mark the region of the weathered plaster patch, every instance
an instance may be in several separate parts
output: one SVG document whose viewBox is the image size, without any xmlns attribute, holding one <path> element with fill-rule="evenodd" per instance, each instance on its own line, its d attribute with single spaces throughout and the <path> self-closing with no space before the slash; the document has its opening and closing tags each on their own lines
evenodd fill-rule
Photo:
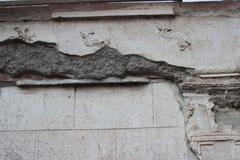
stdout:
<svg viewBox="0 0 240 160">
<path fill-rule="evenodd" d="M 193 69 L 171 65 L 163 61 L 153 61 L 137 55 L 123 55 L 115 49 L 106 46 L 97 51 L 93 54 L 83 56 L 69 55 L 58 51 L 55 44 L 51 43 L 41 42 L 28 43 L 18 39 L 10 39 L 0 43 L 0 72 L 9 74 L 13 77 L 20 77 L 27 74 L 34 74 L 49 77 L 71 78 L 76 79 L 103 79 L 109 77 L 114 77 L 123 78 L 127 76 L 149 76 L 153 75 L 163 79 L 169 80 L 178 83 L 189 77 L 193 74 Z"/>
<path fill-rule="evenodd" d="M 80 32 L 81 37 L 83 42 L 85 46 L 90 47 L 96 47 L 94 46 L 101 48 L 107 45 L 108 47 L 111 43 L 112 42 L 108 39 L 102 40 L 100 40 L 95 37 L 94 39 L 95 32 L 89 32 L 86 34 L 82 32 Z"/>
<path fill-rule="evenodd" d="M 161 37 L 167 40 L 175 41 L 177 42 L 175 42 L 177 46 L 178 46 L 180 51 L 185 51 L 187 49 L 192 50 L 191 46 L 192 46 L 191 42 L 187 40 L 186 41 L 187 37 L 184 33 L 174 31 L 174 29 L 167 27 L 157 27 L 158 30 Z"/>
<path fill-rule="evenodd" d="M 16 39 L 20 39 L 27 42 L 32 42 L 34 37 L 35 37 L 35 34 L 31 34 L 29 29 L 27 28 L 24 29 L 24 30 L 18 27 L 16 27 L 13 29 L 17 32 L 17 36 L 12 36 L 11 38 L 13 39 L 18 38 Z"/>
</svg>

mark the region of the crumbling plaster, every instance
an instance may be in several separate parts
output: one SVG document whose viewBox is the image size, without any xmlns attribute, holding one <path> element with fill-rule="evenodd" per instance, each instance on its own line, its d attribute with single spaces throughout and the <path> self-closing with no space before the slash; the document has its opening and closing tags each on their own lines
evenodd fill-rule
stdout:
<svg viewBox="0 0 240 160">
<path fill-rule="evenodd" d="M 238 86 L 239 79 L 238 77 L 232 78 L 228 77 L 222 78 L 193 79 L 189 82 L 184 82 L 180 85 L 180 89 L 185 103 L 183 111 L 185 118 L 186 132 L 190 146 L 199 159 L 203 160 L 207 159 L 211 159 L 215 160 L 220 159 L 232 159 L 236 160 L 240 158 L 237 150 L 239 149 L 239 132 L 240 134 L 239 125 L 239 104 L 239 95 L 237 90 L 239 89 L 239 84 Z M 226 146 L 230 146 L 226 150 L 222 151 L 220 150 Z"/>
<path fill-rule="evenodd" d="M 203 72 L 234 71 L 238 69 L 239 54 L 239 34 L 238 30 L 239 24 L 239 18 L 229 17 L 190 17 L 179 16 L 174 18 L 146 19 L 135 18 L 130 20 L 124 19 L 120 19 L 117 21 L 111 19 L 103 20 L 68 21 L 66 24 L 64 21 L 53 21 L 7 22 L 0 23 L 1 41 L 18 36 L 17 30 L 13 29 L 17 27 L 24 32 L 25 28 L 29 30 L 28 36 L 34 36 L 31 42 L 40 41 L 52 42 L 57 44 L 59 51 L 66 53 L 78 55 L 82 55 L 94 53 L 105 45 L 107 45 L 117 50 L 121 53 L 126 55 L 131 54 L 138 54 L 147 58 L 160 61 L 165 61 L 171 64 L 193 68 L 197 71 Z M 169 28 L 169 32 L 164 31 Z"/>
<path fill-rule="evenodd" d="M 96 53 L 83 56 L 69 55 L 59 52 L 54 44 L 42 42 L 27 43 L 22 40 L 16 39 L 0 42 L 0 70 L 2 73 L 6 73 L 14 77 L 20 77 L 26 74 L 34 74 L 49 77 L 57 77 L 79 79 L 101 79 L 109 77 L 116 77 L 123 78 L 127 76 L 155 76 L 178 83 L 193 75 L 193 69 L 171 65 L 163 61 L 153 61 L 137 55 L 123 55 L 116 50 L 112 48 L 105 46 L 97 51 Z"/>
<path fill-rule="evenodd" d="M 158 19 L 140 19 L 136 18 L 131 20 L 121 19 L 117 21 L 113 20 L 86 20 L 78 22 L 74 21 L 66 22 L 47 21 L 43 22 L 2 22 L 0 25 L 1 36 L 0 49 L 0 71 L 13 77 L 20 77 L 26 74 L 34 74 L 48 77 L 83 79 L 103 79 L 109 77 L 114 77 L 123 78 L 127 76 L 140 76 L 168 80 L 178 85 L 180 93 L 175 87 L 175 97 L 179 103 L 185 119 L 186 139 L 189 147 L 196 157 L 193 156 L 191 160 L 197 158 L 204 160 L 219 160 L 232 159 L 236 160 L 240 159 L 238 152 L 239 150 L 240 133 L 239 128 L 239 96 L 238 85 L 239 77 L 234 77 L 232 81 L 228 76 L 222 79 L 210 78 L 203 79 L 198 77 L 201 72 L 209 73 L 228 72 L 239 72 L 239 40 L 240 33 L 238 28 L 240 24 L 239 18 L 233 17 L 213 17 L 209 16 L 203 17 L 189 17 L 164 18 Z M 222 148 L 227 148 L 223 153 Z M 225 83 L 227 80 L 229 84 Z"/>
</svg>

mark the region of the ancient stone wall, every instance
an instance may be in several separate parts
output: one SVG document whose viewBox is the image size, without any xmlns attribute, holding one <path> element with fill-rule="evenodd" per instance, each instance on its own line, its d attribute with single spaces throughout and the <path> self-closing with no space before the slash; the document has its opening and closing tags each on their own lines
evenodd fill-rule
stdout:
<svg viewBox="0 0 240 160">
<path fill-rule="evenodd" d="M 0 39 L 0 160 L 74 160 L 78 159 L 93 160 L 240 160 L 240 114 L 239 69 L 240 51 L 239 47 L 240 41 L 240 2 L 224 3 L 189 4 L 183 5 L 163 3 L 139 4 L 135 3 L 119 4 L 119 8 L 112 9 L 108 7 L 102 8 L 101 4 L 90 6 L 96 10 L 77 9 L 72 6 L 55 4 L 40 6 L 39 13 L 26 16 L 24 8 L 31 8 L 31 13 L 37 6 L 30 6 L 0 7 Z M 15 13 L 15 9 L 21 12 L 15 17 L 6 16 L 3 11 Z"/>
</svg>

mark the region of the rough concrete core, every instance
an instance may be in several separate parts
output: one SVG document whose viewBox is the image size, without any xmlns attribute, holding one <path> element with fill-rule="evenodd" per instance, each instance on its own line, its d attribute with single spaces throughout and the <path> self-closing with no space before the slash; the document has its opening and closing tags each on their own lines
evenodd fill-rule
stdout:
<svg viewBox="0 0 240 160">
<path fill-rule="evenodd" d="M 210 100 L 214 103 L 216 107 L 214 108 L 217 110 L 223 110 L 227 108 L 229 109 L 240 110 L 240 92 L 238 88 L 236 89 L 223 90 L 225 89 L 219 90 L 210 90 L 209 93 L 211 95 L 211 99 Z"/>
<path fill-rule="evenodd" d="M 230 90 L 219 90 L 209 91 L 209 93 L 211 96 L 210 100 L 214 103 L 215 107 L 214 105 L 213 111 L 215 114 L 215 122 L 221 125 L 230 125 L 234 128 L 239 128 L 240 126 L 240 93 L 239 89 L 232 89 Z"/>
<path fill-rule="evenodd" d="M 122 55 L 115 49 L 106 46 L 92 54 L 83 56 L 71 55 L 63 53 L 57 50 L 56 45 L 52 43 L 40 42 L 28 43 L 18 39 L 12 39 L 0 42 L 0 72 L 9 74 L 13 77 L 20 77 L 26 74 L 35 74 L 50 77 L 57 77 L 79 79 L 103 79 L 107 77 L 115 77 L 122 78 L 128 76 L 155 76 L 178 83 L 183 81 L 187 77 L 191 76 L 193 73 L 193 69 L 171 65 L 163 61 L 153 61 L 137 55 Z"/>
</svg>

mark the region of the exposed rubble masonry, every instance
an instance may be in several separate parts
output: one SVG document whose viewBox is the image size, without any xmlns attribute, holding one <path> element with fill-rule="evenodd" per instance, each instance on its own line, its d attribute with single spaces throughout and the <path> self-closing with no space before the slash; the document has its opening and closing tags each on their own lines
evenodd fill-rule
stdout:
<svg viewBox="0 0 240 160">
<path fill-rule="evenodd" d="M 162 61 L 153 61 L 138 55 L 123 55 L 115 49 L 106 46 L 95 52 L 95 53 L 83 56 L 71 55 L 63 53 L 57 50 L 56 45 L 53 43 L 40 42 L 28 43 L 18 39 L 9 39 L 0 43 L 0 72 L 9 74 L 13 77 L 19 77 L 28 74 L 34 74 L 49 77 L 80 79 L 103 79 L 109 77 L 114 77 L 123 78 L 127 76 L 151 76 L 153 75 L 163 79 L 169 80 L 176 83 L 182 82 L 186 78 L 191 76 L 194 70 L 190 68 L 175 66 Z"/>
</svg>

